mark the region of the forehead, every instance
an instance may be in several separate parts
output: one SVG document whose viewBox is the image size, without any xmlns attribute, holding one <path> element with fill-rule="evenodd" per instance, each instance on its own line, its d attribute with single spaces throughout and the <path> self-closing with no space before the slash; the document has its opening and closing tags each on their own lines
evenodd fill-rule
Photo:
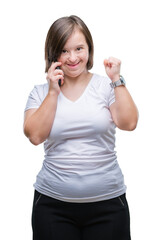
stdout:
<svg viewBox="0 0 162 240">
<path fill-rule="evenodd" d="M 84 35 L 80 30 L 76 28 L 72 33 L 65 44 L 64 48 L 65 47 L 73 47 L 75 45 L 87 45 L 87 43 Z"/>
</svg>

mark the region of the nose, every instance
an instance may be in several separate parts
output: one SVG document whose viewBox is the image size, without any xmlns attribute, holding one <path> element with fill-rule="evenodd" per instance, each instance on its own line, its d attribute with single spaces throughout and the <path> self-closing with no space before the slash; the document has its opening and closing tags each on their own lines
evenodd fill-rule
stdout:
<svg viewBox="0 0 162 240">
<path fill-rule="evenodd" d="M 71 62 L 75 62 L 77 58 L 77 57 L 76 53 L 72 51 L 72 52 L 69 53 L 69 61 Z"/>
</svg>

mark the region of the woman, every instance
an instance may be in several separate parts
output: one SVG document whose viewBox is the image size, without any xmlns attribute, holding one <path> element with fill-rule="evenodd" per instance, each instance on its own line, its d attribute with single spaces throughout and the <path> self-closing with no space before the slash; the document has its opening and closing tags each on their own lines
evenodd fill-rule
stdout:
<svg viewBox="0 0 162 240">
<path fill-rule="evenodd" d="M 120 75 L 120 68 L 121 62 L 117 59 L 112 57 L 104 60 L 105 69 L 108 76 L 104 77 L 89 72 L 93 65 L 93 43 L 91 35 L 87 27 L 83 21 L 76 16 L 70 16 L 61 18 L 55 21 L 50 28 L 47 35 L 45 46 L 45 54 L 47 79 L 48 83 L 35 86 L 29 96 L 25 110 L 24 133 L 35 146 L 44 142 L 45 156 L 42 168 L 37 177 L 36 183 L 34 184 L 35 192 L 32 217 L 33 235 L 33 240 L 80 240 L 78 239 L 87 240 L 126 240 L 130 239 L 130 231 L 129 210 L 125 194 L 126 190 L 122 173 L 120 169 L 114 149 L 115 145 L 115 127 L 125 130 L 135 130 L 138 119 L 138 113 L 135 105 L 125 85 L 125 81 Z M 61 84 L 57 84 L 60 80 Z"/>
</svg>

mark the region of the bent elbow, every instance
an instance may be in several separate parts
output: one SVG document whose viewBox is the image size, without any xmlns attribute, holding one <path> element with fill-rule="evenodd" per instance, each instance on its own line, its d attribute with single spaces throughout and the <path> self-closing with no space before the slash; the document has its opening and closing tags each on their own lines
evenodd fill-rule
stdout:
<svg viewBox="0 0 162 240">
<path fill-rule="evenodd" d="M 41 138 L 36 135 L 29 135 L 27 136 L 29 140 L 32 144 L 36 146 L 42 143 L 43 142 Z"/>
<path fill-rule="evenodd" d="M 137 122 L 136 122 L 129 124 L 129 125 L 127 130 L 130 131 L 134 131 L 135 130 L 137 126 Z"/>
<path fill-rule="evenodd" d="M 24 125 L 24 133 L 25 135 L 29 140 L 32 144 L 36 146 L 42 143 L 44 141 L 40 141 L 42 140 L 37 136 L 33 134 L 32 135 L 26 125 Z"/>
<path fill-rule="evenodd" d="M 127 131 L 131 131 L 135 130 L 137 126 L 137 122 L 139 121 L 135 120 L 137 121 L 125 121 L 127 120 L 123 121 L 122 124 L 120 121 L 120 123 L 116 125 L 119 129 Z"/>
<path fill-rule="evenodd" d="M 30 137 L 28 137 L 29 141 L 34 145 L 37 146 L 43 142 L 41 141 L 39 140 L 41 139 L 36 138 L 32 137 L 34 138 Z"/>
<path fill-rule="evenodd" d="M 138 119 L 139 117 L 138 112 L 137 114 L 132 120 L 129 124 L 129 131 L 132 131 L 136 129 L 138 123 Z"/>
</svg>

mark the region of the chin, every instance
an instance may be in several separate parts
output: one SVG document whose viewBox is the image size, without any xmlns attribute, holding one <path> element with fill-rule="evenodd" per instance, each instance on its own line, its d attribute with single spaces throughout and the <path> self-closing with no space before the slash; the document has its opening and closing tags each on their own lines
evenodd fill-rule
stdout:
<svg viewBox="0 0 162 240">
<path fill-rule="evenodd" d="M 72 78 L 76 78 L 83 74 L 87 71 L 87 68 L 85 72 L 85 70 L 81 71 L 73 71 L 67 72 L 66 76 L 67 74 L 67 76 Z"/>
</svg>

